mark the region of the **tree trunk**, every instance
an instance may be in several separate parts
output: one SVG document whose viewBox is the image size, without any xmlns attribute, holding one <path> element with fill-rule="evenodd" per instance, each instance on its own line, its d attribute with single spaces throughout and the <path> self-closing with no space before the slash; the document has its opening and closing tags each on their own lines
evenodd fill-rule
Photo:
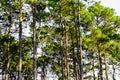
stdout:
<svg viewBox="0 0 120 80">
<path fill-rule="evenodd" d="M 70 80 L 69 73 L 69 69 L 68 56 L 68 39 L 67 30 L 65 29 L 66 30 L 65 33 L 65 37 L 66 43 L 65 41 L 66 45 L 66 48 L 64 56 L 65 66 L 65 80 Z"/>
<path fill-rule="evenodd" d="M 4 71 L 2 69 L 2 80 L 4 80 L 4 72 L 3 74 Z"/>
<path fill-rule="evenodd" d="M 33 71 L 34 75 L 33 76 L 34 80 L 37 80 L 37 47 L 36 34 L 36 29 L 35 24 L 36 26 L 35 14 L 36 14 L 35 11 L 35 7 L 37 6 L 33 5 L 32 7 L 33 19 L 33 25 L 32 23 L 33 31 L 33 58 L 34 62 L 33 60 L 34 64 L 34 67 L 33 65 L 34 70 Z"/>
<path fill-rule="evenodd" d="M 70 80 L 70 74 L 69 67 L 69 63 L 68 54 L 69 56 L 68 51 L 68 35 L 66 30 L 66 51 L 67 59 L 66 57 L 67 61 L 67 80 Z"/>
<path fill-rule="evenodd" d="M 60 24 L 59 25 L 62 29 L 61 39 L 60 44 L 60 51 L 61 55 L 60 53 L 61 57 L 61 68 L 62 76 L 62 80 L 64 80 L 65 76 L 64 69 L 65 65 L 64 67 L 64 53 L 63 49 L 64 51 L 63 47 L 64 48 L 63 44 L 63 40 L 64 30 L 63 32 L 64 29 L 62 23 L 61 8 L 60 6 L 60 13 L 59 11 L 60 15 Z"/>
<path fill-rule="evenodd" d="M 100 75 L 100 80 L 103 80 L 103 76 L 102 63 L 102 57 L 100 51 L 98 50 L 99 61 L 100 67 L 99 73 Z M 98 47 L 98 49 L 99 49 L 99 48 Z"/>
<path fill-rule="evenodd" d="M 76 57 L 74 49 L 74 45 L 73 40 L 72 38 L 72 43 L 73 49 L 72 47 L 73 59 L 73 72 L 74 80 L 77 80 L 77 66 L 76 68 L 77 65 L 76 64 L 77 60 L 76 62 Z"/>
<path fill-rule="evenodd" d="M 9 75 L 8 70 L 9 72 L 10 59 L 10 30 L 12 22 L 11 17 L 11 11 L 8 17 L 9 23 L 10 25 L 8 27 L 8 32 L 7 36 L 8 38 L 7 51 L 7 58 L 6 71 L 5 80 L 9 80 Z"/>
<path fill-rule="evenodd" d="M 46 80 L 45 69 L 44 62 L 43 64 L 42 73 L 41 80 Z"/>
<path fill-rule="evenodd" d="M 112 63 L 113 75 L 112 76 L 113 80 L 117 80 L 115 78 L 115 67 L 113 63 Z"/>
<path fill-rule="evenodd" d="M 61 7 L 59 6 L 60 13 L 59 11 L 60 19 L 59 25 L 62 29 L 61 37 L 60 44 L 60 56 L 61 54 L 60 58 L 61 57 L 60 61 L 61 60 L 60 64 L 61 62 L 61 75 L 62 73 L 61 79 L 64 80 L 65 80 L 65 76 L 64 69 L 65 71 L 64 66 L 65 68 L 64 61 L 64 50 L 63 52 L 64 48 L 63 43 L 64 38 L 63 40 L 64 30 L 62 22 L 62 18 L 61 11 Z"/>
<path fill-rule="evenodd" d="M 74 80 L 78 80 L 77 72 L 77 68 L 76 61 L 77 63 L 76 56 L 74 50 L 74 46 L 73 49 L 73 72 Z"/>
<path fill-rule="evenodd" d="M 63 50 L 63 40 L 61 40 L 60 42 L 60 46 L 61 52 L 60 50 L 61 59 L 61 63 L 60 61 L 61 65 L 61 69 L 62 75 L 62 80 L 64 80 L 64 61 L 63 57 L 64 59 Z M 63 39 L 63 38 L 62 37 L 62 39 Z"/>
<path fill-rule="evenodd" d="M 74 27 L 70 29 L 71 38 L 72 42 L 72 46 L 73 60 L 73 72 L 74 80 L 78 80 L 77 69 L 77 63 L 76 65 L 77 61 L 77 58 L 75 52 L 75 48 L 77 45 L 75 47 L 74 42 L 74 38 L 73 35 L 75 34 L 71 32 L 74 31 L 75 32 L 76 29 L 76 40 L 78 44 L 77 37 L 77 33 L 76 22 L 76 17 L 75 19 L 76 15 L 75 11 L 76 13 L 75 8 L 75 4 L 73 2 L 72 6 L 73 10 L 74 21 L 75 25 L 72 26 Z"/>
<path fill-rule="evenodd" d="M 75 25 L 76 37 L 75 35 L 76 39 L 76 43 L 77 55 L 77 68 L 76 66 L 77 70 L 78 80 L 80 80 L 80 75 L 81 77 L 80 72 L 81 65 L 80 58 L 80 53 L 79 48 L 80 50 L 79 45 L 79 34 L 78 29 L 79 31 L 78 26 L 78 25 Z M 76 24 L 76 22 L 74 23 Z M 77 21 L 77 23 L 78 23 L 78 22 Z"/>
<path fill-rule="evenodd" d="M 22 71 L 21 73 L 22 69 L 22 8 L 20 8 L 19 13 L 20 11 L 19 16 L 19 59 L 18 72 L 18 80 L 22 80 Z M 22 2 L 20 2 L 20 6 L 22 6 Z"/>
<path fill-rule="evenodd" d="M 106 59 L 106 55 L 104 53 L 104 58 L 105 68 L 106 80 L 110 80 L 108 78 L 108 74 L 107 69 L 108 71 L 107 66 Z"/>
<path fill-rule="evenodd" d="M 70 34 L 71 38 L 72 43 L 71 41 L 72 44 L 71 48 L 72 47 L 71 53 L 72 51 L 73 58 L 72 56 L 73 66 L 73 79 L 76 80 L 77 80 L 77 66 L 76 68 L 77 64 L 76 66 L 77 59 L 76 61 L 76 56 L 74 48 L 75 48 L 74 43 L 74 39 L 72 31 L 74 30 L 74 27 L 70 29 L 70 33 L 71 35 Z M 74 10 L 74 6 L 73 4 L 73 8 Z M 75 15 L 74 14 L 74 16 L 75 16 Z"/>
<path fill-rule="evenodd" d="M 2 66 L 2 80 L 5 80 L 5 74 L 4 71 L 5 73 L 5 68 L 3 64 Z M 4 52 L 3 51 L 3 53 L 4 53 Z"/>
<path fill-rule="evenodd" d="M 42 67 L 41 70 L 42 68 L 41 80 L 46 80 L 45 67 L 45 63 L 42 63 Z M 44 55 L 43 52 L 43 44 L 42 47 L 42 57 Z M 44 60 L 43 62 L 45 62 Z"/>
<path fill-rule="evenodd" d="M 100 75 L 98 71 L 98 80 L 100 80 Z"/>
<path fill-rule="evenodd" d="M 95 75 L 95 71 L 94 60 L 94 55 L 93 58 L 92 65 L 93 75 L 93 79 L 96 80 Z"/>
<path fill-rule="evenodd" d="M 77 64 L 79 64 L 80 72 L 80 80 L 83 80 L 83 71 L 82 58 L 82 31 L 80 23 L 80 0 L 78 0 L 78 27 L 77 25 L 78 29 L 78 38 L 79 36 L 78 40 L 80 43 L 79 42 L 80 48 L 79 47 L 80 51 L 78 49 L 79 54 L 79 58 L 77 59 L 79 59 L 79 63 Z"/>
</svg>

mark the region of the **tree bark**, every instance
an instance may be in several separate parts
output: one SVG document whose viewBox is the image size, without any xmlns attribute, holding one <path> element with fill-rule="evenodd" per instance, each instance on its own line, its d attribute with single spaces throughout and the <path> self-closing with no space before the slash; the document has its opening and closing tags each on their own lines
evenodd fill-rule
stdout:
<svg viewBox="0 0 120 80">
<path fill-rule="evenodd" d="M 73 48 L 73 71 L 74 69 L 73 74 L 74 76 L 74 80 L 78 80 L 77 72 L 77 68 L 76 61 L 77 63 L 76 56 L 74 51 L 74 47 Z M 72 45 L 74 46 L 74 44 Z"/>
<path fill-rule="evenodd" d="M 46 80 L 45 69 L 44 62 L 43 64 L 42 73 L 41 80 Z"/>
<path fill-rule="evenodd" d="M 19 15 L 19 59 L 18 72 L 18 80 L 22 80 L 22 71 L 21 73 L 22 69 L 22 2 L 20 2 L 20 5 L 21 7 L 19 11 L 20 12 Z"/>
<path fill-rule="evenodd" d="M 70 80 L 70 74 L 68 73 L 70 73 L 69 69 L 69 65 L 68 54 L 69 56 L 68 51 L 68 35 L 66 30 L 66 51 L 67 59 L 66 57 L 67 61 L 67 80 Z"/>
<path fill-rule="evenodd" d="M 7 58 L 6 71 L 5 80 L 9 80 L 9 72 L 8 74 L 10 63 L 10 30 L 12 22 L 11 17 L 11 11 L 8 17 L 9 23 L 8 30 L 8 34 L 7 35 L 8 39 L 7 50 Z"/>
<path fill-rule="evenodd" d="M 74 30 L 75 32 L 74 27 L 73 25 L 73 28 L 70 28 L 70 32 L 72 47 L 71 45 L 72 49 L 71 51 L 73 56 L 72 58 L 73 64 L 73 76 L 74 80 L 77 80 L 77 66 L 76 68 L 77 64 L 76 66 L 77 59 L 76 61 L 76 56 L 74 48 L 75 48 L 74 41 L 74 39 L 72 31 Z M 73 4 L 73 8 L 74 10 L 74 6 Z M 74 15 L 75 17 L 75 14 Z"/>
<path fill-rule="evenodd" d="M 63 36 L 62 39 L 60 42 L 60 47 L 61 51 L 60 49 L 61 61 L 61 68 L 62 76 L 62 80 L 64 80 L 64 61 L 63 57 L 64 59 L 63 48 Z"/>
<path fill-rule="evenodd" d="M 72 29 L 71 27 L 70 34 L 71 34 L 72 46 L 73 60 L 73 72 L 74 80 L 78 80 L 78 76 L 77 67 L 77 63 L 76 65 L 77 61 L 77 57 L 75 53 L 75 49 L 77 45 L 78 46 L 78 41 L 77 36 L 78 38 L 77 31 L 76 20 L 75 16 L 76 17 L 75 4 L 73 2 L 72 6 L 73 10 L 74 21 L 75 25 L 74 24 Z M 76 30 L 76 42 L 77 44 L 75 47 L 74 42 L 74 36 L 73 38 L 74 33 L 72 33 L 73 29 L 75 33 Z M 78 55 L 78 51 L 77 49 L 77 53 Z M 78 49 L 78 47 L 76 48 Z"/>
<path fill-rule="evenodd" d="M 64 69 L 65 71 L 64 58 L 64 50 L 63 52 L 64 48 L 63 43 L 64 38 L 63 40 L 64 31 L 62 30 L 64 30 L 62 22 L 62 18 L 61 11 L 61 6 L 59 6 L 59 11 L 60 9 L 59 13 L 60 17 L 59 25 L 62 29 L 61 37 L 60 44 L 60 56 L 61 54 L 60 58 L 61 57 L 60 61 L 61 60 L 60 64 L 61 62 L 61 75 L 62 73 L 61 79 L 64 80 L 65 80 L 65 76 Z"/>
<path fill-rule="evenodd" d="M 4 80 L 4 71 L 2 69 L 2 80 Z"/>
<path fill-rule="evenodd" d="M 65 80 L 70 80 L 69 72 L 69 68 L 68 57 L 68 36 L 66 28 L 65 30 L 65 38 L 66 48 L 64 56 L 65 66 Z"/>
<path fill-rule="evenodd" d="M 112 76 L 113 80 L 117 80 L 115 78 L 115 67 L 113 63 L 112 63 L 113 75 Z"/>
<path fill-rule="evenodd" d="M 33 71 L 34 75 L 33 76 L 34 80 L 37 80 L 37 47 L 36 34 L 36 26 L 35 28 L 36 24 L 35 16 L 36 12 L 35 14 L 35 7 L 37 6 L 33 5 L 32 4 L 32 8 L 33 18 L 33 22 L 32 26 L 33 30 L 33 59 L 34 65 L 33 66 L 34 70 Z"/>
<path fill-rule="evenodd" d="M 77 80 L 77 71 L 76 62 L 77 62 L 75 53 L 74 48 L 74 43 L 72 38 L 71 38 L 72 40 L 72 47 L 73 59 L 73 72 L 74 80 Z M 72 37 L 72 35 L 70 36 Z"/>
<path fill-rule="evenodd" d="M 104 53 L 104 58 L 105 68 L 106 80 L 109 80 L 108 75 L 107 69 L 108 71 L 107 66 L 106 59 L 106 55 Z"/>
<path fill-rule="evenodd" d="M 95 74 L 95 70 L 94 61 L 94 57 L 93 55 L 92 65 L 93 75 L 93 79 L 96 80 Z"/>
<path fill-rule="evenodd" d="M 102 63 L 102 57 L 100 51 L 98 50 L 99 61 L 100 67 L 99 73 L 100 75 L 100 80 L 103 80 L 103 76 Z M 99 48 L 98 47 L 98 49 L 99 49 Z"/>
<path fill-rule="evenodd" d="M 78 38 L 79 36 L 78 40 L 80 43 L 79 42 L 80 46 L 80 49 L 79 47 L 80 51 L 78 51 L 79 53 L 79 59 L 78 57 L 79 61 L 78 65 L 79 63 L 80 73 L 80 80 L 83 80 L 83 71 L 82 58 L 82 29 L 80 23 L 80 1 L 82 0 L 78 0 L 78 27 L 77 25 L 78 29 Z"/>
</svg>

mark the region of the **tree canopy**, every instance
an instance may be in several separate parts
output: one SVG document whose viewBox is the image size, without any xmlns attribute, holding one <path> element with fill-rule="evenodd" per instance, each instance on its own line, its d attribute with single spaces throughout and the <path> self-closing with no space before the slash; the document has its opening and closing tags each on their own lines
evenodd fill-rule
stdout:
<svg viewBox="0 0 120 80">
<path fill-rule="evenodd" d="M 105 80 L 103 79 L 110 80 L 116 80 L 115 75 L 120 77 L 120 76 L 116 74 L 117 71 L 120 67 L 120 38 L 120 32 L 119 34 L 120 26 L 120 16 L 115 15 L 114 9 L 108 7 L 104 7 L 101 3 L 96 1 L 80 0 L 4 0 L 0 0 L 0 68 L 2 72 L 2 80 L 7 80 L 11 79 L 18 80 L 46 80 L 51 77 L 56 76 L 55 80 Z"/>
</svg>

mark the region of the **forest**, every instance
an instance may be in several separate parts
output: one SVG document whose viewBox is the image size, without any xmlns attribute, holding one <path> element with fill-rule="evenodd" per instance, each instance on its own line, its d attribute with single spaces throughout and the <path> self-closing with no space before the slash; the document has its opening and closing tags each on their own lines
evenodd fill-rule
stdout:
<svg viewBox="0 0 120 80">
<path fill-rule="evenodd" d="M 100 1 L 90 0 L 0 0 L 0 80 L 119 80 L 120 78 L 120 16 L 116 14 L 114 9 L 107 7 L 103 6 Z"/>
</svg>

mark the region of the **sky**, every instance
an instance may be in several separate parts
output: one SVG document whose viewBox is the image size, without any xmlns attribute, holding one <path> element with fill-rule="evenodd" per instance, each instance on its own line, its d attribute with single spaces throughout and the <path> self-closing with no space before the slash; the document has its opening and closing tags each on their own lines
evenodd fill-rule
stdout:
<svg viewBox="0 0 120 80">
<path fill-rule="evenodd" d="M 102 2 L 100 3 L 106 7 L 109 7 L 115 9 L 115 13 L 120 16 L 120 5 L 119 7 L 120 3 L 120 0 L 97 0 Z"/>
</svg>

